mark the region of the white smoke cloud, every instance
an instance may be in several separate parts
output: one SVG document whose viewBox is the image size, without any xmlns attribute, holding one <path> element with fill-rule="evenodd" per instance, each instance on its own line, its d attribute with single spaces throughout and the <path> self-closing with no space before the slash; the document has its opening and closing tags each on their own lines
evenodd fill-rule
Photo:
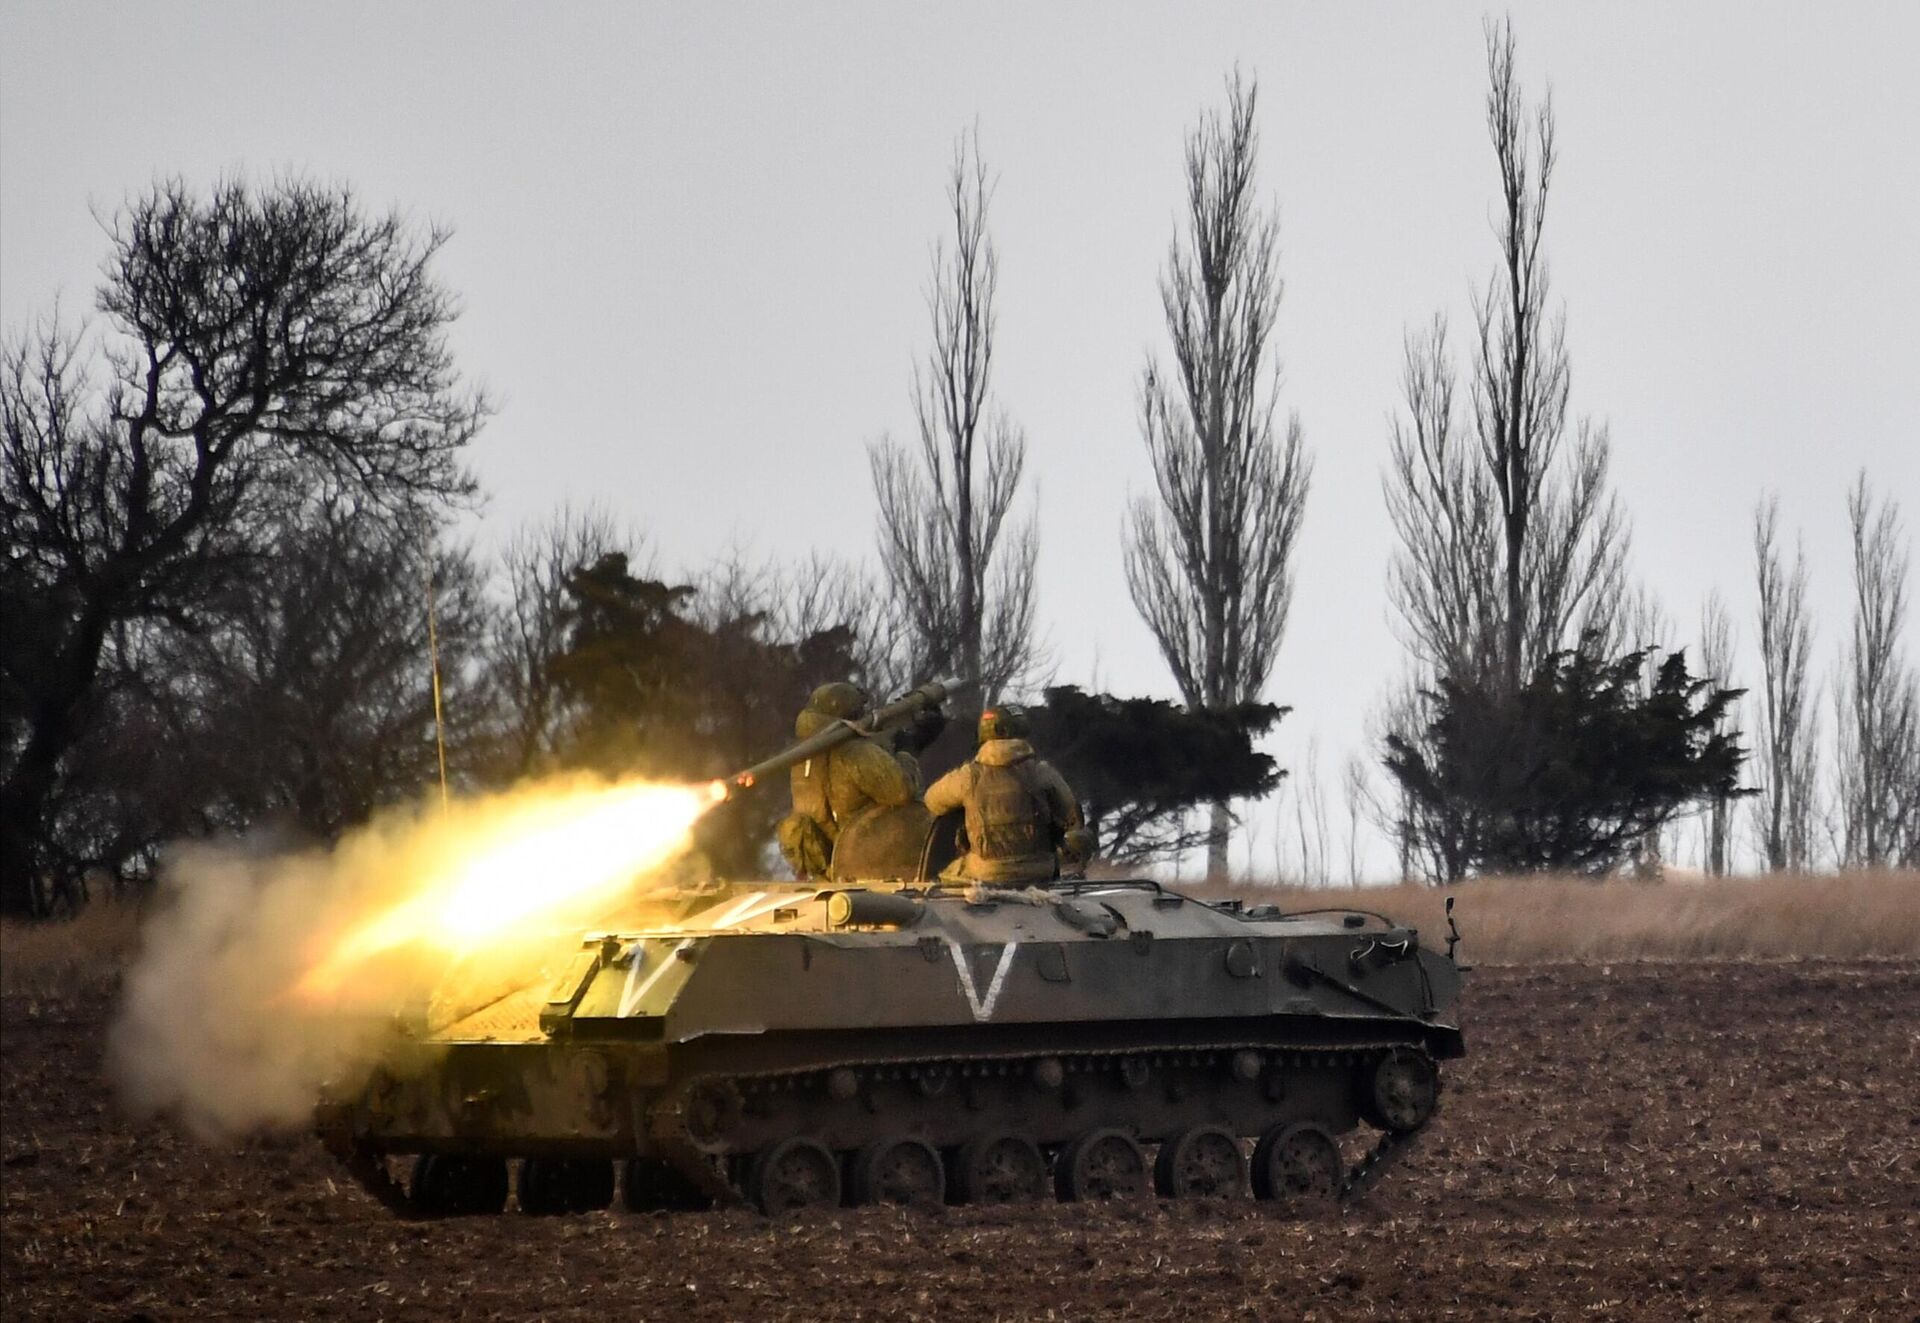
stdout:
<svg viewBox="0 0 1920 1323">
<path fill-rule="evenodd" d="M 160 902 L 146 924 L 108 1043 L 108 1067 L 124 1103 L 136 1113 L 170 1115 L 203 1138 L 306 1125 L 322 1084 L 363 1075 L 397 1031 L 397 1017 L 449 1001 L 449 983 L 493 996 L 541 978 L 553 955 L 576 948 L 581 927 L 634 899 L 646 876 L 684 849 L 693 822 L 711 802 L 704 790 L 575 778 L 544 781 L 501 794 L 389 812 L 326 849 L 278 852 L 258 842 L 178 845 L 162 869 Z"/>
<path fill-rule="evenodd" d="M 324 854 L 270 855 L 235 846 L 179 846 L 163 870 L 161 904 L 143 930 L 142 950 L 125 981 L 122 1006 L 109 1037 L 107 1063 L 124 1099 L 136 1112 L 174 1114 L 195 1133 L 210 1138 L 264 1128 L 300 1125 L 310 1114 L 321 1082 L 375 1055 L 384 1034 L 379 1023 L 292 1001 L 287 992 L 317 931 L 339 924 L 343 883 Z"/>
</svg>

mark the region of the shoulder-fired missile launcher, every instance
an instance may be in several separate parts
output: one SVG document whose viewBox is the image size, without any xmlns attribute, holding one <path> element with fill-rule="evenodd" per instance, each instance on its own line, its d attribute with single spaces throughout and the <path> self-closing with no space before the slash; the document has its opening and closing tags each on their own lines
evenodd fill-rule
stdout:
<svg viewBox="0 0 1920 1323">
<path fill-rule="evenodd" d="M 837 881 L 880 878 L 923 878 L 952 857 L 951 830 L 943 835 L 918 799 L 895 806 L 874 806 L 840 826 L 832 851 L 831 878 Z M 911 731 L 922 716 L 933 716 L 935 733 L 943 722 L 938 706 L 960 688 L 955 680 L 929 682 L 855 720 L 835 720 L 778 753 L 715 784 L 727 796 L 744 793 L 814 759 L 831 756 L 833 749 L 856 738 L 877 737 L 888 744 Z"/>
<path fill-rule="evenodd" d="M 1200 899 L 1145 881 L 1060 882 L 1031 890 L 929 885 L 928 852 L 914 841 L 889 881 L 734 885 L 681 898 L 670 916 L 587 936 L 556 976 L 479 1006 L 436 1006 L 367 1077 L 321 1101 L 319 1134 L 371 1191 L 400 1211 L 427 1214 L 498 1212 L 507 1204 L 511 1163 L 524 1212 L 565 1212 L 608 1206 L 619 1182 L 629 1208 L 686 1208 L 745 1201 L 769 1212 L 853 1203 L 999 1202 L 1160 1195 L 1343 1201 L 1364 1192 L 1435 1117 L 1442 1062 L 1464 1051 L 1453 1010 L 1462 976 L 1452 957 L 1386 917 L 1352 910 L 1297 914 Z M 790 764 L 783 755 L 733 780 L 741 786 Z M 408 1180 L 395 1179 L 391 1158 L 415 1157 Z"/>
<path fill-rule="evenodd" d="M 1438 1063 L 1463 1052 L 1450 1011 L 1462 981 L 1454 962 L 1408 929 L 1366 913 L 1295 915 L 1197 900 L 1147 882 L 1068 884 L 1044 893 L 756 886 L 717 892 L 672 927 L 592 936 L 558 977 L 420 1034 L 355 1092 L 321 1105 L 321 1135 L 383 1199 L 423 1213 L 498 1211 L 508 1198 L 508 1159 L 520 1159 L 519 1205 L 530 1212 L 605 1207 L 624 1162 L 626 1202 L 635 1209 L 747 1200 L 768 1211 L 852 1201 L 974 1201 L 1160 1194 L 1353 1197 L 1432 1120 L 1439 1092 Z M 1365 1159 L 1349 1167 L 1341 1137 L 1363 1127 L 1380 1134 Z M 388 1175 L 387 1155 L 421 1154 L 406 1189 Z"/>
</svg>

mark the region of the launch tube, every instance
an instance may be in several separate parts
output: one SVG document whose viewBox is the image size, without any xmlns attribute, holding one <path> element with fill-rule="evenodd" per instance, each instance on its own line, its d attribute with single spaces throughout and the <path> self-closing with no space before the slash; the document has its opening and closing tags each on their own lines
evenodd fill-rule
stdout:
<svg viewBox="0 0 1920 1323">
<path fill-rule="evenodd" d="M 875 735 L 911 717 L 918 712 L 934 708 L 960 689 L 958 680 L 941 680 L 926 683 L 872 712 L 858 721 L 836 720 L 820 731 L 747 768 L 735 773 L 718 783 L 729 797 L 754 786 L 766 779 L 855 738 Z"/>
</svg>

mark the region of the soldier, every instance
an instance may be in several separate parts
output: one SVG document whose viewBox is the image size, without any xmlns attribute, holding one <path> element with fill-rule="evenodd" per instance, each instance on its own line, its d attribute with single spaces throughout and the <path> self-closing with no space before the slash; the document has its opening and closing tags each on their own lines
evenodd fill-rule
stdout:
<svg viewBox="0 0 1920 1323">
<path fill-rule="evenodd" d="M 836 842 L 845 830 L 884 810 L 913 802 L 917 796 L 917 780 L 879 741 L 862 735 L 795 766 L 789 771 L 793 810 L 779 825 L 776 835 L 784 857 L 799 878 L 828 876 Z M 867 695 L 853 683 L 835 682 L 817 688 L 795 722 L 795 737 L 806 740 L 835 721 L 856 721 L 868 711 Z"/>
<path fill-rule="evenodd" d="M 945 875 L 978 882 L 1031 884 L 1050 880 L 1083 867 L 1092 845 L 1078 801 L 1065 781 L 1053 767 L 1037 757 L 1026 737 L 1029 726 L 1024 712 L 1010 704 L 983 710 L 977 730 L 979 746 L 974 759 L 944 776 L 929 789 L 924 803 L 935 818 L 964 809 L 967 850 Z"/>
</svg>

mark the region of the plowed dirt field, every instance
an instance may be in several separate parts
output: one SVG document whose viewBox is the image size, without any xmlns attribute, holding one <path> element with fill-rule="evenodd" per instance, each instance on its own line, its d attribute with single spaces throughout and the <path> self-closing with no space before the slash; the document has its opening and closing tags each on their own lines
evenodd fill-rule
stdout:
<svg viewBox="0 0 1920 1323">
<path fill-rule="evenodd" d="M 1301 1220 L 1252 1202 L 846 1212 L 815 1222 L 771 1222 L 746 1212 L 399 1222 L 343 1178 L 312 1142 L 290 1138 L 217 1151 L 117 1115 L 101 1073 L 107 994 L 7 996 L 3 1009 L 1 1310 L 7 1319 L 896 1319 L 1527 1318 L 1920 1318 L 1920 963 L 1808 961 L 1480 969 L 1463 1011 L 1472 1056 L 1453 1066 L 1435 1132 L 1359 1209 Z"/>
</svg>

